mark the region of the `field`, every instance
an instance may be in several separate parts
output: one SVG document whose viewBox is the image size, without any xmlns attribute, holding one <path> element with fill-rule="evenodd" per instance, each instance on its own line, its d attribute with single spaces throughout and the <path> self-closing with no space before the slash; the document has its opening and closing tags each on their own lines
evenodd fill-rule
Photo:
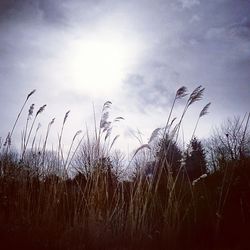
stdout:
<svg viewBox="0 0 250 250">
<path fill-rule="evenodd" d="M 111 137 L 112 125 L 124 118 L 118 117 L 112 122 L 108 121 L 111 102 L 106 102 L 103 107 L 101 119 L 96 122 L 95 134 L 82 137 L 79 130 L 75 135 L 67 153 L 62 150 L 64 129 L 69 113 L 65 113 L 55 150 L 47 149 L 47 142 L 54 120 L 49 123 L 46 135 L 41 144 L 37 144 L 37 118 L 47 106 L 43 106 L 35 112 L 32 104 L 28 111 L 27 121 L 22 132 L 21 152 L 12 151 L 12 140 L 16 126 L 34 92 L 30 92 L 22 106 L 15 122 L 6 138 L 1 139 L 0 148 L 0 249 L 181 249 L 223 249 L 233 250 L 250 249 L 249 237 L 250 229 L 250 139 L 248 131 L 249 123 L 249 113 L 242 118 L 234 118 L 228 121 L 226 125 L 205 142 L 196 138 L 195 133 L 200 119 L 207 114 L 210 103 L 203 108 L 198 117 L 190 142 L 184 151 L 179 149 L 178 144 L 180 129 L 184 116 L 193 103 L 202 99 L 204 89 L 200 85 L 188 96 L 185 86 L 177 90 L 165 127 L 154 130 L 148 144 L 143 144 L 132 154 L 128 163 L 121 160 L 122 156 L 114 153 L 113 147 L 118 137 Z M 172 112 L 179 99 L 187 99 L 183 112 L 177 120 L 172 118 Z"/>
</svg>

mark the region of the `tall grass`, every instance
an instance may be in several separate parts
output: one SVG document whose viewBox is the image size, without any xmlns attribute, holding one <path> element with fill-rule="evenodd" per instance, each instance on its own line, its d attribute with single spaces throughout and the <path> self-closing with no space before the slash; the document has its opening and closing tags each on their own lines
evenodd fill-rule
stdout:
<svg viewBox="0 0 250 250">
<path fill-rule="evenodd" d="M 10 141 L 1 147 L 0 184 L 0 247 L 8 249 L 15 248 L 16 244 L 32 249 L 171 249 L 219 249 L 224 243 L 225 218 L 229 218 L 225 211 L 226 206 L 231 208 L 228 200 L 233 199 L 231 189 L 243 170 L 244 175 L 249 177 L 249 171 L 245 169 L 236 170 L 235 166 L 241 162 L 227 162 L 227 166 L 224 171 L 219 171 L 213 174 L 200 176 L 196 181 L 190 180 L 184 163 L 175 174 L 173 171 L 173 158 L 166 157 L 172 149 L 169 143 L 166 148 L 162 143 L 168 138 L 177 143 L 180 127 L 189 108 L 196 102 L 202 99 L 204 89 L 200 85 L 188 97 L 183 111 L 173 129 L 176 119 L 172 119 L 172 113 L 178 100 L 186 97 L 187 93 L 186 86 L 178 89 L 174 98 L 165 126 L 157 129 L 153 132 L 148 143 L 140 146 L 133 154 L 129 163 L 130 168 L 137 164 L 140 168 L 134 176 L 126 177 L 119 176 L 120 160 L 116 160 L 112 149 L 119 136 L 112 133 L 113 125 L 124 118 L 116 117 L 113 121 L 108 117 L 113 103 L 109 102 L 104 103 L 99 123 L 95 117 L 95 132 L 92 136 L 86 128 L 86 132 L 77 131 L 72 139 L 68 152 L 63 150 L 63 136 L 70 111 L 66 111 L 58 138 L 58 146 L 56 150 L 48 150 L 47 143 L 54 119 L 49 122 L 43 143 L 36 143 L 39 126 L 34 130 L 38 115 L 42 113 L 46 105 L 39 108 L 30 124 L 34 108 L 34 103 L 30 106 L 23 134 L 21 153 L 13 154 Z M 236 210 L 240 219 L 242 212 L 245 217 L 249 215 L 247 208 L 248 198 L 240 197 L 241 207 Z M 17 123 L 29 98 L 34 92 L 33 90 L 27 97 L 7 138 L 11 139 Z M 194 128 L 193 139 L 200 118 L 206 114 L 210 103 L 202 109 Z M 151 175 L 146 174 L 148 159 L 149 154 L 155 159 L 151 162 Z M 249 226 L 249 221 L 245 219 L 239 226 L 243 225 L 242 232 Z M 162 145 L 156 158 L 153 150 L 158 146 Z M 244 130 L 243 137 L 239 140 L 245 141 L 247 127 Z M 249 115 L 244 126 L 248 127 Z"/>
</svg>

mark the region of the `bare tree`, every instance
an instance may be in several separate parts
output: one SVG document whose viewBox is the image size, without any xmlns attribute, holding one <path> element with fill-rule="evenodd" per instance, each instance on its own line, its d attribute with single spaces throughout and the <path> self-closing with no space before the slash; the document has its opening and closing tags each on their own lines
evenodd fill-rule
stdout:
<svg viewBox="0 0 250 250">
<path fill-rule="evenodd" d="M 238 117 L 229 118 L 220 128 L 215 129 L 213 134 L 211 138 L 207 141 L 206 146 L 207 151 L 210 165 L 214 170 L 219 166 L 221 161 L 230 161 L 241 160 L 250 157 L 250 135 L 248 130 L 249 126 L 250 112 L 242 118 Z"/>
</svg>

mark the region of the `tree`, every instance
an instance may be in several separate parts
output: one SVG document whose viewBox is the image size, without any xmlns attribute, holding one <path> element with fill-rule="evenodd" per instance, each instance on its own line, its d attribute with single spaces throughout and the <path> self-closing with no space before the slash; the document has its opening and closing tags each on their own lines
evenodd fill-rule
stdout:
<svg viewBox="0 0 250 250">
<path fill-rule="evenodd" d="M 229 162 L 236 162 L 243 163 L 245 160 L 250 158 L 250 136 L 248 130 L 250 114 L 249 112 L 242 120 L 240 117 L 236 117 L 228 119 L 220 128 L 216 128 L 212 136 L 207 142 L 206 148 L 208 149 L 208 158 L 210 166 L 212 167 L 214 171 L 218 170 L 219 168 L 223 168 L 224 165 Z"/>
<path fill-rule="evenodd" d="M 178 146 L 176 142 L 175 142 L 167 135 L 163 138 L 165 139 L 160 140 L 159 147 L 158 151 L 157 149 L 156 157 L 160 165 L 163 165 L 164 170 L 168 172 L 170 171 L 175 175 L 177 174 L 179 170 L 181 165 L 182 153 Z"/>
<path fill-rule="evenodd" d="M 207 172 L 206 159 L 205 152 L 201 142 L 195 137 L 191 140 L 189 147 L 188 145 L 188 151 L 186 154 L 185 164 L 188 175 L 191 180 L 195 179 L 204 174 Z"/>
</svg>

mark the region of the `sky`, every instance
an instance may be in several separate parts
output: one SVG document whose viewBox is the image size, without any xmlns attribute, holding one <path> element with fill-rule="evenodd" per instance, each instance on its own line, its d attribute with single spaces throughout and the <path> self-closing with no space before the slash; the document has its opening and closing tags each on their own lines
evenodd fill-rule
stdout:
<svg viewBox="0 0 250 250">
<path fill-rule="evenodd" d="M 55 143 L 66 111 L 71 110 L 65 129 L 65 143 L 79 130 L 92 129 L 94 111 L 98 121 L 104 101 L 112 101 L 111 117 L 121 116 L 126 118 L 115 126 L 113 136 L 119 133 L 120 137 L 116 143 L 117 147 L 129 152 L 140 144 L 135 137 L 141 136 L 144 144 L 149 138 L 151 133 L 155 128 L 164 126 L 176 91 L 180 86 L 186 86 L 190 92 L 197 86 L 201 85 L 206 88 L 203 100 L 192 105 L 183 122 L 182 134 L 186 141 L 190 138 L 200 111 L 205 104 L 212 102 L 208 115 L 201 119 L 196 133 L 199 138 L 207 138 L 211 133 L 213 128 L 220 125 L 225 119 L 237 115 L 242 116 L 250 110 L 250 0 L 144 0 L 138 1 L 104 0 L 0 0 L 0 115 L 1 119 L 0 136 L 4 139 L 12 126 L 23 102 L 30 91 L 36 89 L 35 93 L 30 99 L 21 118 L 14 135 L 14 143 L 19 143 L 29 106 L 34 102 L 36 111 L 42 104 L 47 104 L 45 111 L 37 118 L 42 125 L 44 134 L 48 123 L 52 118 L 56 117 L 50 137 L 51 143 Z M 179 101 L 176 106 L 173 116 L 179 118 L 185 101 Z"/>
</svg>

